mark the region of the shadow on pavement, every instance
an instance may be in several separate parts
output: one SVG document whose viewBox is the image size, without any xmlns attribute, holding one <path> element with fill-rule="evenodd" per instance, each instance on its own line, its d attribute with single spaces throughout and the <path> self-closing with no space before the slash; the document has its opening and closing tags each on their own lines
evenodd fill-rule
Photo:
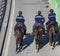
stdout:
<svg viewBox="0 0 60 56">
<path fill-rule="evenodd" d="M 55 44 L 57 45 L 55 46 L 60 45 L 60 25 L 58 28 L 57 38 L 57 42 L 59 43 Z"/>
<path fill-rule="evenodd" d="M 27 48 L 31 43 L 32 45 L 32 43 L 34 39 L 33 35 L 32 35 L 29 33 L 28 33 L 23 41 L 23 50 Z"/>
<path fill-rule="evenodd" d="M 40 48 L 39 49 L 43 48 L 49 41 L 49 36 L 47 32 L 46 35 L 42 37 L 41 44 L 40 43 Z"/>
<path fill-rule="evenodd" d="M 57 39 L 58 43 L 57 42 L 56 46 L 59 45 L 60 45 L 60 29 L 57 35 Z"/>
</svg>

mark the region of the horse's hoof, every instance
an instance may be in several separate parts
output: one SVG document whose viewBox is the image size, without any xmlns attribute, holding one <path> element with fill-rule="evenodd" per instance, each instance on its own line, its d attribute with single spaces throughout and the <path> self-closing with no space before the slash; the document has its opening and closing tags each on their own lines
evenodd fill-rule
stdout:
<svg viewBox="0 0 60 56">
<path fill-rule="evenodd" d="M 51 42 L 50 45 L 51 46 L 52 46 Z"/>
<path fill-rule="evenodd" d="M 52 46 L 52 45 L 53 44 L 49 45 Z"/>
<path fill-rule="evenodd" d="M 22 52 L 22 47 L 20 47 L 19 50 L 19 52 Z"/>
<path fill-rule="evenodd" d="M 16 53 L 18 50 L 18 48 L 16 48 Z"/>
<path fill-rule="evenodd" d="M 55 46 L 53 46 L 52 48 L 54 51 Z"/>
<path fill-rule="evenodd" d="M 53 46 L 55 49 L 55 44 Z"/>
<path fill-rule="evenodd" d="M 21 52 L 21 49 L 19 49 L 19 52 Z"/>
<path fill-rule="evenodd" d="M 51 49 L 54 50 L 54 47 Z"/>
<path fill-rule="evenodd" d="M 40 50 L 37 50 L 37 54 L 39 51 Z"/>
<path fill-rule="evenodd" d="M 39 51 L 39 47 L 37 50 L 37 54 Z"/>
<path fill-rule="evenodd" d="M 18 52 L 15 53 L 18 54 Z"/>
<path fill-rule="evenodd" d="M 17 50 L 16 53 L 17 54 L 20 52 Z"/>
</svg>

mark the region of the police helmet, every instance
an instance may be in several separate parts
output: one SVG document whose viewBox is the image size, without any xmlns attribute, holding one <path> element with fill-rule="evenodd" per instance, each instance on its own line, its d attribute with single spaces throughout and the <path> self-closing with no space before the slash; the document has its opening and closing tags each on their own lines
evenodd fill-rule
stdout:
<svg viewBox="0 0 60 56">
<path fill-rule="evenodd" d="M 38 11 L 38 15 L 42 14 L 41 13 L 41 11 Z"/>
<path fill-rule="evenodd" d="M 21 15 L 22 15 L 22 11 L 19 11 L 18 14 Z"/>
<path fill-rule="evenodd" d="M 50 9 L 50 12 L 53 13 L 55 11 L 52 9 Z"/>
</svg>

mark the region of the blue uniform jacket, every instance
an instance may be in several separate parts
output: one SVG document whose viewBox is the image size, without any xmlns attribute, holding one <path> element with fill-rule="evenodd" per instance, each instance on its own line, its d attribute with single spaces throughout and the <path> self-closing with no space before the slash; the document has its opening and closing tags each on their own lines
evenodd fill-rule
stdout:
<svg viewBox="0 0 60 56">
<path fill-rule="evenodd" d="M 23 16 L 17 16 L 16 21 L 20 23 L 22 22 L 23 23 L 25 21 Z"/>
<path fill-rule="evenodd" d="M 17 22 L 14 28 L 16 30 L 18 28 L 18 24 L 26 22 L 25 21 L 25 20 L 23 16 L 17 16 L 16 21 Z M 23 23 L 23 28 L 26 29 L 25 23 L 24 25 Z"/>
<path fill-rule="evenodd" d="M 43 15 L 36 15 L 35 17 L 35 21 L 39 23 L 44 23 L 42 22 L 46 20 L 44 18 Z"/>
<path fill-rule="evenodd" d="M 34 29 L 37 25 L 37 23 L 41 23 L 39 24 L 44 28 L 45 28 L 44 24 L 43 24 L 45 20 L 43 16 L 44 15 L 36 15 L 35 17 L 35 21 L 36 21 L 34 25 L 33 26 Z"/>
<path fill-rule="evenodd" d="M 50 13 L 48 16 L 49 21 L 56 21 L 56 14 L 54 13 Z"/>
<path fill-rule="evenodd" d="M 48 15 L 48 19 L 49 19 L 47 23 L 45 24 L 48 25 L 49 25 L 51 21 L 54 21 L 57 25 L 56 18 L 56 14 L 55 13 L 51 13 Z"/>
</svg>

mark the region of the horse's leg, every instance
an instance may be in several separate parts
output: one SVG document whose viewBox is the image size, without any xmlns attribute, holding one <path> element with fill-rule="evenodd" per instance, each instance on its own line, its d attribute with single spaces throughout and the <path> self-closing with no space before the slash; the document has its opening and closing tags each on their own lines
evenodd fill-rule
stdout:
<svg viewBox="0 0 60 56">
<path fill-rule="evenodd" d="M 55 34 L 54 36 L 53 39 L 54 37 L 53 42 L 53 47 L 55 47 L 56 38 Z"/>
<path fill-rule="evenodd" d="M 53 36 L 53 47 L 55 47 L 56 36 L 55 31 L 54 29 Z"/>
<path fill-rule="evenodd" d="M 39 42 L 38 51 L 38 53 L 41 45 L 41 40 L 43 33 L 43 29 L 40 29 L 39 32 Z"/>
<path fill-rule="evenodd" d="M 39 36 L 37 36 L 36 41 L 36 47 L 38 53 L 39 51 L 39 38 L 38 40 Z"/>
<path fill-rule="evenodd" d="M 35 42 L 37 51 L 38 50 L 39 44 L 38 36 L 35 36 Z"/>
<path fill-rule="evenodd" d="M 38 41 L 37 36 L 35 36 L 35 41 L 37 52 L 38 52 L 39 40 Z"/>
<path fill-rule="evenodd" d="M 23 43 L 24 31 L 24 29 L 22 29 L 21 39 L 21 43 L 20 44 L 22 50 Z"/>
<path fill-rule="evenodd" d="M 35 42 L 37 51 L 38 53 L 39 43 L 39 39 L 37 38 L 39 38 L 38 34 L 38 30 L 34 29 L 34 34 Z"/>
<path fill-rule="evenodd" d="M 52 35 L 50 31 L 49 32 L 49 36 L 50 38 L 49 43 L 50 41 L 50 46 L 52 46 Z"/>
<path fill-rule="evenodd" d="M 21 38 L 21 41 L 20 44 L 22 50 L 23 42 L 23 38 Z"/>
<path fill-rule="evenodd" d="M 14 34 L 16 41 L 16 53 L 18 49 L 18 31 L 16 30 L 15 29 Z"/>
<path fill-rule="evenodd" d="M 16 39 L 16 52 L 18 49 L 18 39 Z"/>
<path fill-rule="evenodd" d="M 35 36 L 35 39 L 36 49 L 38 48 L 38 40 Z"/>
<path fill-rule="evenodd" d="M 37 52 L 39 52 L 39 48 L 41 43 L 40 39 L 41 40 L 42 35 L 43 31 L 42 33 L 43 30 L 40 28 L 38 28 L 38 32 L 37 37 L 38 40 L 36 41 L 38 42 L 37 45 Z"/>
<path fill-rule="evenodd" d="M 21 44 L 22 46 L 21 42 L 21 39 L 19 37 L 19 50 L 20 52 L 22 48 Z"/>
<path fill-rule="evenodd" d="M 37 40 L 37 30 L 35 29 L 33 29 L 34 38 L 35 40 L 36 48 L 37 50 L 37 42 L 36 44 Z"/>
<path fill-rule="evenodd" d="M 37 35 L 36 43 L 36 47 L 38 53 L 39 51 L 39 35 Z"/>
<path fill-rule="evenodd" d="M 23 41 L 24 29 L 22 28 L 20 29 L 19 30 L 19 46 L 20 44 L 19 49 L 23 48 L 22 47 L 22 41 Z"/>
</svg>

